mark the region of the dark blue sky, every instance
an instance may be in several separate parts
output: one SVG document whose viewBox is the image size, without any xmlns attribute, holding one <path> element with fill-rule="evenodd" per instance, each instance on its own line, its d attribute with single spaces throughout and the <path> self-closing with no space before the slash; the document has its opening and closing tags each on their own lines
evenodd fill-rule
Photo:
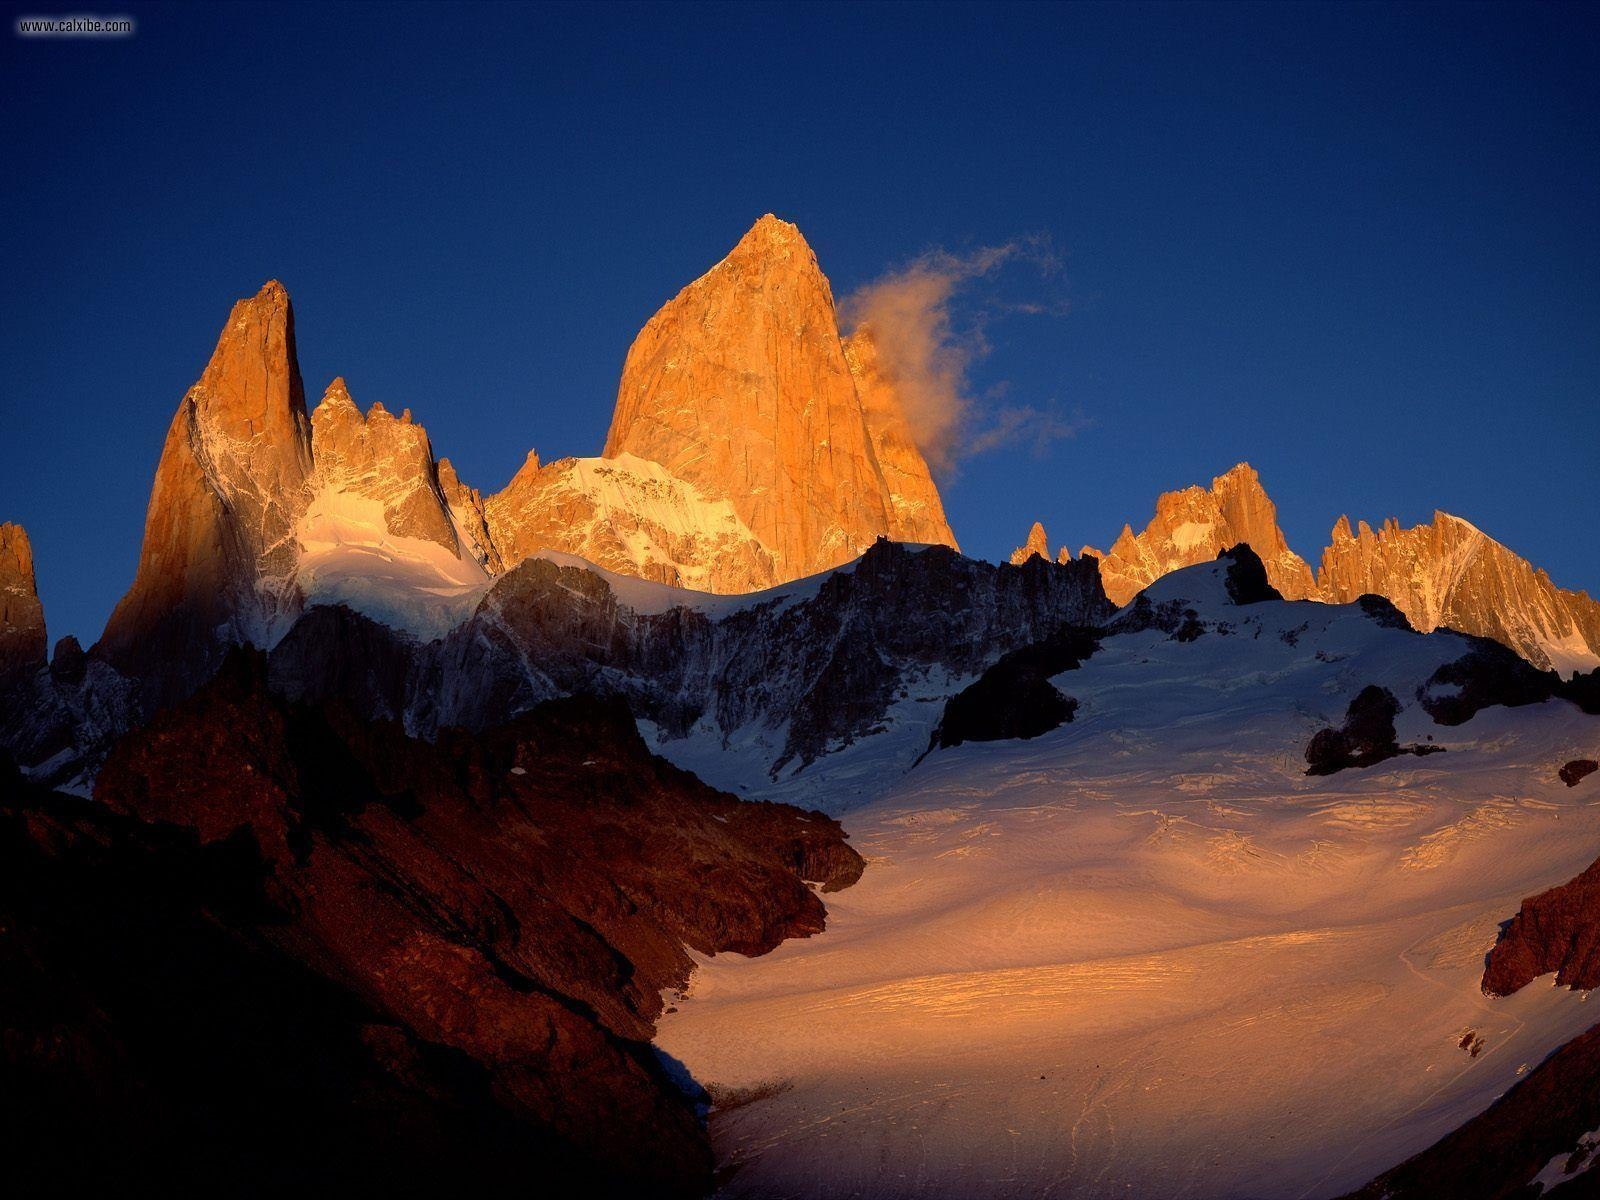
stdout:
<svg viewBox="0 0 1600 1200">
<path fill-rule="evenodd" d="M 117 5 L 139 22 L 129 40 L 49 42 L 5 36 L 0 55 L 0 262 L 5 263 L 0 330 L 0 515 L 30 528 L 51 632 L 93 637 L 133 573 L 151 477 L 171 412 L 203 366 L 232 301 L 277 276 L 291 289 L 309 396 L 342 372 L 359 403 L 411 408 L 467 479 L 488 491 L 503 485 L 530 446 L 546 457 L 599 452 L 627 344 L 655 308 L 713 263 L 768 209 L 799 223 L 841 296 L 933 246 L 959 250 L 1046 235 L 1064 263 L 1053 277 L 1017 268 L 963 298 L 957 327 L 981 320 L 990 352 L 972 367 L 975 396 L 1083 416 L 1088 427 L 1037 455 L 1017 446 L 968 459 L 944 490 L 953 525 L 970 553 L 1003 555 L 1042 517 L 1055 541 L 1108 543 L 1126 520 L 1142 526 L 1159 491 L 1208 479 L 1243 458 L 1261 470 L 1293 546 L 1314 559 L 1336 516 L 1425 520 L 1436 506 L 1466 516 L 1573 587 L 1600 588 L 1600 22 L 1596 6 L 1150 6 L 681 8 Z"/>
</svg>

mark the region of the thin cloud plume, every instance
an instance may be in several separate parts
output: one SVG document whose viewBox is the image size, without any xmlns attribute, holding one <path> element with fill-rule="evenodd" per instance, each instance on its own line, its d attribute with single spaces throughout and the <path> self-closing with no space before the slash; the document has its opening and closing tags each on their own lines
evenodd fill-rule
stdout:
<svg viewBox="0 0 1600 1200">
<path fill-rule="evenodd" d="M 1041 454 L 1051 443 L 1073 435 L 1085 422 L 1026 405 L 992 406 L 971 392 L 970 367 L 990 351 L 984 327 L 993 316 L 1013 313 L 1062 315 L 1065 306 L 1036 300 L 980 303 L 962 328 L 957 328 L 951 307 L 958 294 L 1010 264 L 1029 264 L 1046 277 L 1059 269 L 1059 262 L 1047 239 L 1037 236 L 957 254 L 935 248 L 859 289 L 842 301 L 841 311 L 847 325 L 868 334 L 877 348 L 880 368 L 895 390 L 917 445 L 937 473 L 952 475 L 962 459 L 1024 442 Z"/>
</svg>

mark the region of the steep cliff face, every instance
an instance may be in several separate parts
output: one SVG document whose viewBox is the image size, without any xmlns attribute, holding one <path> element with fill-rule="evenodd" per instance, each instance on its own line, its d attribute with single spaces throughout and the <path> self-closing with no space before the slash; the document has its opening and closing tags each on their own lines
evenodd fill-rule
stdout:
<svg viewBox="0 0 1600 1200">
<path fill-rule="evenodd" d="M 45 663 L 47 640 L 43 609 L 38 597 L 31 545 L 25 530 L 19 525 L 0 522 L 0 681 L 36 670 Z"/>
<path fill-rule="evenodd" d="M 449 458 L 440 458 L 436 466 L 439 489 L 447 505 L 459 536 L 463 538 L 474 557 L 491 575 L 498 575 L 503 569 L 504 565 L 487 524 L 484 498 L 479 490 L 462 482 Z"/>
<path fill-rule="evenodd" d="M 627 454 L 658 464 L 708 498 L 729 500 L 738 518 L 773 556 L 777 580 L 794 579 L 839 565 L 861 554 L 879 536 L 915 529 L 919 540 L 934 540 L 949 531 L 928 500 L 934 490 L 880 379 L 870 386 L 896 485 L 892 488 L 880 466 L 867 416 L 839 334 L 831 289 L 799 229 L 770 215 L 757 222 L 722 263 L 683 290 L 648 322 L 628 351 L 604 456 L 611 459 Z"/>
<path fill-rule="evenodd" d="M 112 613 L 98 649 L 118 669 L 148 679 L 148 700 L 160 702 L 190 690 L 213 673 L 227 644 L 250 640 L 264 645 L 274 627 L 299 611 L 291 582 L 297 555 L 293 533 L 311 468 L 311 438 L 295 347 L 293 314 L 286 290 L 274 280 L 249 299 L 237 301 L 206 370 L 180 403 L 165 442 L 150 499 L 140 560 L 134 583 Z"/>
<path fill-rule="evenodd" d="M 574 554 L 608 570 L 682 588 L 719 593 L 747 593 L 773 586 L 779 579 L 774 555 L 746 526 L 730 500 L 712 497 L 655 463 L 624 453 L 612 458 L 566 458 L 542 466 L 533 455 L 505 489 L 485 502 L 485 515 L 490 536 L 504 562 L 513 566 L 545 549 Z"/>
<path fill-rule="evenodd" d="M 1136 536 L 1128 525 L 1105 555 L 1086 547 L 1083 554 L 1098 557 L 1107 594 L 1115 604 L 1124 604 L 1149 583 L 1178 568 L 1211 560 L 1224 550 L 1241 543 L 1248 544 L 1262 560 L 1272 584 L 1287 599 L 1311 598 L 1316 588 L 1309 566 L 1290 549 L 1276 521 L 1276 510 L 1261 484 L 1258 474 L 1245 462 L 1213 480 L 1210 489 L 1196 486 L 1160 495 L 1152 521 Z"/>
<path fill-rule="evenodd" d="M 311 418 L 314 462 L 313 495 L 328 492 L 362 497 L 380 505 L 386 529 L 395 536 L 430 540 L 453 555 L 459 552 L 459 541 L 437 479 L 431 445 L 424 429 L 412 421 L 409 409 L 397 418 L 380 403 L 374 403 L 364 417 L 353 401 L 343 377 L 334 379 Z"/>
<path fill-rule="evenodd" d="M 1342 516 L 1333 529 L 1331 545 L 1324 551 L 1318 578 L 1318 597 L 1334 603 L 1347 602 L 1364 593 L 1384 594 L 1422 632 L 1443 626 L 1491 638 L 1510 647 L 1537 666 L 1567 675 L 1600 665 L 1600 605 L 1583 592 L 1560 589 L 1543 573 L 1465 520 L 1437 511 L 1432 522 L 1404 529 L 1392 518 L 1375 532 L 1363 521 L 1353 535 L 1348 519 Z"/>
<path fill-rule="evenodd" d="M 888 491 L 889 537 L 896 541 L 959 547 L 946 518 L 941 499 L 925 459 L 917 445 L 897 389 L 897 381 L 885 372 L 871 328 L 864 325 L 843 341 L 843 348 L 865 416 L 873 450 Z"/>
</svg>

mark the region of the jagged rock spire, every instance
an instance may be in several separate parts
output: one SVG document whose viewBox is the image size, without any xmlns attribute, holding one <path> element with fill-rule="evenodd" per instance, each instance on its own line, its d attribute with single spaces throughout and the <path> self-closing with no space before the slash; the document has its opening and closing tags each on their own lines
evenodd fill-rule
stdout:
<svg viewBox="0 0 1600 1200">
<path fill-rule="evenodd" d="M 1035 521 L 1024 544 L 1011 553 L 1010 562 L 1014 565 L 1021 565 L 1036 556 L 1048 561 L 1050 557 L 1047 534 L 1041 522 Z"/>
<path fill-rule="evenodd" d="M 146 698 L 159 704 L 210 676 L 228 642 L 256 640 L 292 601 L 276 583 L 292 575 L 295 557 L 292 532 L 296 510 L 311 468 L 311 439 L 295 345 L 293 313 L 287 291 L 272 280 L 253 297 L 236 302 L 206 369 L 180 403 L 167 435 L 151 495 L 139 565 L 132 587 L 113 612 L 98 647 L 120 669 L 143 675 L 156 664 L 183 664 Z"/>
</svg>

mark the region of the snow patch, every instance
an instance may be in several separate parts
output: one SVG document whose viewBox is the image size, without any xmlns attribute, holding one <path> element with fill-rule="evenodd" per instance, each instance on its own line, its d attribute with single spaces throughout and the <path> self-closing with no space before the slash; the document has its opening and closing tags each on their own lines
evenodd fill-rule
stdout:
<svg viewBox="0 0 1600 1200">
<path fill-rule="evenodd" d="M 456 530 L 457 549 L 452 551 L 432 540 L 391 534 L 380 501 L 355 493 L 328 488 L 314 497 L 294 531 L 300 548 L 296 577 L 307 606 L 343 604 L 371 618 L 427 640 L 441 636 L 468 617 L 491 581 L 468 548 L 470 541 L 458 526 Z"/>
</svg>

